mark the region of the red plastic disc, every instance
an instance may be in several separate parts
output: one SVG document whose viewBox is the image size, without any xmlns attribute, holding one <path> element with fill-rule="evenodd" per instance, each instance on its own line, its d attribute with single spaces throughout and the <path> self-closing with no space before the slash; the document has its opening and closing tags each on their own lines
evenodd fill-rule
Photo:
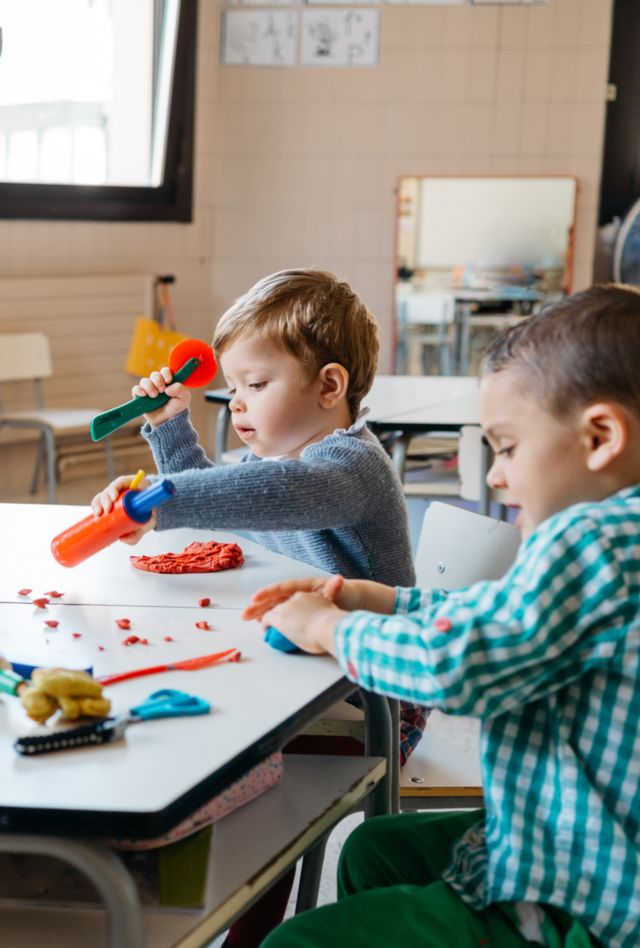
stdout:
<svg viewBox="0 0 640 948">
<path fill-rule="evenodd" d="M 202 340 L 194 339 L 188 339 L 182 341 L 172 348 L 169 355 L 169 367 L 174 374 L 192 357 L 198 358 L 200 364 L 187 379 L 184 384 L 189 387 L 197 387 L 208 384 L 215 376 L 218 366 L 211 346 Z"/>
</svg>

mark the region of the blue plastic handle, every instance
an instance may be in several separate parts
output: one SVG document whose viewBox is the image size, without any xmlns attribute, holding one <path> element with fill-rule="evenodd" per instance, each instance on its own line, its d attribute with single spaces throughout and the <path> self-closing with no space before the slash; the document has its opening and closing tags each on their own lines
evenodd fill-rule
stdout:
<svg viewBox="0 0 640 948">
<path fill-rule="evenodd" d="M 140 491 L 135 490 L 126 492 L 123 498 L 123 505 L 129 517 L 139 523 L 145 523 L 149 518 L 153 509 L 169 501 L 176 493 L 175 485 L 168 478 L 154 483 L 150 487 Z"/>
<path fill-rule="evenodd" d="M 265 632 L 264 641 L 275 649 L 287 653 L 294 653 L 303 651 L 299 647 L 272 626 L 268 626 Z"/>
<path fill-rule="evenodd" d="M 142 720 L 150 720 L 158 718 L 188 716 L 204 714 L 210 712 L 210 704 L 203 699 L 174 689 L 162 689 L 153 693 L 141 704 L 130 709 L 130 714 Z"/>
</svg>

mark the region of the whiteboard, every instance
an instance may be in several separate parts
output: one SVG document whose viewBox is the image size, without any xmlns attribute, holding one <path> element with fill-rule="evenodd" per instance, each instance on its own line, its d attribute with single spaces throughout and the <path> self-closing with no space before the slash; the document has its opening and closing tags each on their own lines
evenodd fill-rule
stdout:
<svg viewBox="0 0 640 948">
<path fill-rule="evenodd" d="M 420 179 L 418 221 L 416 243 L 416 263 L 418 267 L 448 268 L 470 264 L 493 267 L 538 265 L 563 267 L 573 221 L 576 184 L 570 177 L 510 178 L 443 178 Z"/>
</svg>

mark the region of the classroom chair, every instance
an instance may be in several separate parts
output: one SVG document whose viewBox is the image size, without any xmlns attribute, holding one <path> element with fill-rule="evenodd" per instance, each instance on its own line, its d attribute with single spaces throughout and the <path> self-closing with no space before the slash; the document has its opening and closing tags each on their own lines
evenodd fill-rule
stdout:
<svg viewBox="0 0 640 948">
<path fill-rule="evenodd" d="M 438 359 L 439 375 L 451 375 L 454 351 L 455 309 L 455 300 L 452 294 L 429 292 L 399 294 L 396 301 L 397 319 L 396 374 L 407 374 L 410 368 L 410 351 L 412 347 L 419 346 L 422 374 L 429 375 L 429 349 L 434 350 Z"/>
<path fill-rule="evenodd" d="M 422 588 L 433 587 L 450 590 L 484 579 L 497 579 L 505 573 L 513 561 L 520 543 L 520 533 L 513 525 L 446 503 L 435 501 L 428 508 L 424 517 L 415 558 L 417 585 Z M 481 806 L 482 795 L 478 748 L 479 723 L 474 719 L 432 711 L 422 740 L 400 772 L 398 792 L 400 809 L 415 809 Z M 363 740 L 363 712 L 345 702 L 339 702 L 302 732 L 313 736 L 320 742 L 326 738 Z M 390 704 L 397 715 L 397 701 Z"/>
<path fill-rule="evenodd" d="M 53 371 L 48 338 L 43 332 L 0 335 L 0 383 L 33 382 L 35 407 L 26 409 L 0 408 L 0 428 L 32 429 L 40 433 L 31 485 L 31 494 L 36 492 L 43 456 L 46 460 L 46 476 L 49 503 L 56 503 L 56 464 L 58 448 L 62 440 L 80 436 L 85 433 L 89 443 L 89 422 L 101 410 L 90 408 L 45 408 L 42 393 L 42 380 L 52 377 Z M 103 441 L 109 481 L 115 476 L 111 445 L 108 438 Z"/>
<path fill-rule="evenodd" d="M 515 558 L 520 542 L 520 534 L 515 526 L 450 504 L 433 502 L 425 513 L 415 559 L 417 585 L 421 588 L 435 587 L 450 591 L 482 580 L 498 579 L 508 570 Z M 448 715 L 434 709 L 430 715 L 424 737 L 400 773 L 400 808 L 407 810 L 451 807 L 475 807 L 482 805 L 482 794 L 479 752 L 479 721 L 473 718 Z"/>
<path fill-rule="evenodd" d="M 422 479 L 417 464 L 420 438 L 413 439 L 407 452 L 407 463 L 403 479 L 403 490 L 407 498 L 430 498 L 436 496 L 458 497 L 462 500 L 480 503 L 484 486 L 482 451 L 482 429 L 477 425 L 464 425 L 458 433 L 452 433 L 449 441 L 442 441 L 442 449 L 454 453 L 458 463 L 447 463 L 439 478 L 429 476 L 429 470 Z M 498 503 L 500 519 L 505 520 L 507 513 L 505 492 L 500 490 L 490 490 L 487 486 L 489 500 Z M 424 439 L 423 449 L 428 450 L 429 439 Z M 451 459 L 451 453 L 447 453 L 446 457 Z"/>
</svg>

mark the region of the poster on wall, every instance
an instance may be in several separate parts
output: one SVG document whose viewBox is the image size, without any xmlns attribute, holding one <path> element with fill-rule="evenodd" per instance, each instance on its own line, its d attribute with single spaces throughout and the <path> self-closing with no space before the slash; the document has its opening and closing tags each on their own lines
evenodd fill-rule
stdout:
<svg viewBox="0 0 640 948">
<path fill-rule="evenodd" d="M 373 66 L 378 63 L 379 49 L 380 11 L 376 9 L 351 9 L 329 10 L 308 7 L 302 11 L 300 62 L 304 66 L 325 66 L 334 67 Z"/>
<path fill-rule="evenodd" d="M 385 0 L 386 4 L 399 5 L 431 5 L 435 6 L 452 5 L 466 5 L 469 0 Z"/>
<path fill-rule="evenodd" d="M 538 5 L 547 4 L 550 0 L 468 0 L 473 5 L 499 5 L 497 4 L 506 5 Z"/>
<path fill-rule="evenodd" d="M 268 10 L 235 8 L 223 11 L 220 57 L 223 65 L 290 66 L 296 63 L 297 31 L 297 13 L 291 10 Z"/>
<path fill-rule="evenodd" d="M 281 6 L 292 6 L 296 4 L 297 0 L 224 0 L 225 5 L 230 6 L 266 6 L 270 7 Z"/>
</svg>

